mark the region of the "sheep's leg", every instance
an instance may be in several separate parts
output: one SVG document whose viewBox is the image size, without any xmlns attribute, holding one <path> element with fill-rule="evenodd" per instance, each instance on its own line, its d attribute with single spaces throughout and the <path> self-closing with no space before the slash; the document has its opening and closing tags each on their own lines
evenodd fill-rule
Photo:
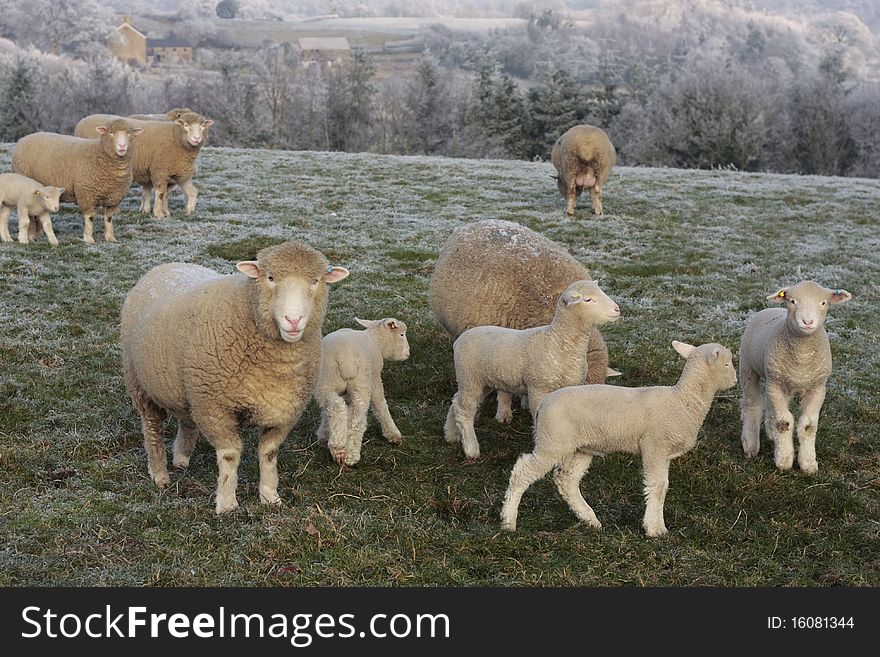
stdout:
<svg viewBox="0 0 880 657">
<path fill-rule="evenodd" d="M 189 216 L 194 212 L 198 195 L 198 192 L 191 179 L 180 183 L 180 187 L 186 196 L 186 204 L 185 215 Z"/>
<path fill-rule="evenodd" d="M 239 507 L 236 495 L 238 472 L 242 449 L 242 443 L 237 431 L 236 417 L 215 406 L 202 404 L 198 406 L 199 414 L 193 418 L 208 442 L 215 448 L 218 467 L 218 473 L 215 510 L 217 514 L 235 510 Z M 201 402 L 206 401 L 202 397 Z"/>
<path fill-rule="evenodd" d="M 457 442 L 450 438 L 450 418 L 454 426 L 455 435 L 460 437 L 467 462 L 473 462 L 480 457 L 480 448 L 476 436 L 474 426 L 475 417 L 481 401 L 487 391 L 475 394 L 472 390 L 460 389 L 454 396 L 447 420 L 446 435 L 447 442 Z"/>
<path fill-rule="evenodd" d="M 167 189 L 167 182 L 163 179 L 159 179 L 153 178 L 153 185 L 155 189 L 155 198 L 153 210 L 153 216 L 158 219 L 166 218 L 168 214 L 165 208 Z"/>
<path fill-rule="evenodd" d="M 164 428 L 165 412 L 155 404 L 141 395 L 135 395 L 133 399 L 136 409 L 141 417 L 144 442 L 148 464 L 148 472 L 157 486 L 162 489 L 171 482 L 167 469 L 164 440 Z"/>
<path fill-rule="evenodd" d="M 377 419 L 380 425 L 383 435 L 390 443 L 398 445 L 402 443 L 402 436 L 391 415 L 388 407 L 384 392 L 384 387 L 380 378 L 378 376 L 373 383 L 370 408 Z"/>
<path fill-rule="evenodd" d="M 582 496 L 579 485 L 581 480 L 588 470 L 594 455 L 577 452 L 562 462 L 555 472 L 553 478 L 558 491 L 578 518 L 589 525 L 597 529 L 601 529 L 601 525 L 593 510 Z"/>
<path fill-rule="evenodd" d="M 566 199 L 566 211 L 567 215 L 572 216 L 574 215 L 577 201 L 578 193 L 574 180 L 568 186 L 565 193 Z"/>
<path fill-rule="evenodd" d="M 112 208 L 104 208 L 104 239 L 108 242 L 116 242 L 112 220 L 113 216 L 118 210 L 120 206 L 116 206 Z"/>
<path fill-rule="evenodd" d="M 797 433 L 799 445 L 798 454 L 798 465 L 803 472 L 810 474 L 817 474 L 818 468 L 815 446 L 820 411 L 825 399 L 826 389 L 824 383 L 809 391 L 801 400 L 801 416 L 797 425 Z"/>
<path fill-rule="evenodd" d="M 316 438 L 319 443 L 326 446 L 329 441 L 329 430 L 327 414 L 322 408 L 320 423 L 316 433 Z"/>
<path fill-rule="evenodd" d="M 258 448 L 259 456 L 260 472 L 259 489 L 261 504 L 281 504 L 281 499 L 277 491 L 278 484 L 277 459 L 278 450 L 291 429 L 291 425 L 287 424 L 281 427 L 264 428 Z"/>
<path fill-rule="evenodd" d="M 97 210 L 91 209 L 93 210 L 83 211 L 84 224 L 83 240 L 90 245 L 95 243 L 93 235 L 93 220 Z"/>
<path fill-rule="evenodd" d="M 139 211 L 144 212 L 148 214 L 151 212 L 151 202 L 152 184 L 144 184 L 142 188 L 142 201 L 140 206 Z"/>
<path fill-rule="evenodd" d="M 198 429 L 192 419 L 184 416 L 177 416 L 178 424 L 178 431 L 173 446 L 173 458 L 172 463 L 175 468 L 186 468 L 189 466 L 191 457 L 198 437 Z"/>
<path fill-rule="evenodd" d="M 598 216 L 603 214 L 602 195 L 600 184 L 597 181 L 594 186 L 590 188 L 592 205 L 594 215 Z"/>
<path fill-rule="evenodd" d="M 18 242 L 25 245 L 29 243 L 29 238 L 30 218 L 26 207 L 19 205 L 17 210 L 18 214 Z"/>
<path fill-rule="evenodd" d="M 761 388 L 761 381 L 759 375 L 740 358 L 739 374 L 742 387 L 741 410 L 742 431 L 741 436 L 741 443 L 746 457 L 750 459 L 758 454 L 760 446 L 760 429 L 763 412 L 763 404 Z"/>
<path fill-rule="evenodd" d="M 497 408 L 495 416 L 496 421 L 502 424 L 507 424 L 511 423 L 513 415 L 512 408 L 512 395 L 513 394 L 499 390 L 497 392 Z"/>
<path fill-rule="evenodd" d="M 57 246 L 59 243 L 54 233 L 50 212 L 44 212 L 39 217 L 41 227 L 47 237 L 49 243 L 53 246 Z"/>
<path fill-rule="evenodd" d="M 360 461 L 363 438 L 367 425 L 367 414 L 370 403 L 370 396 L 366 388 L 349 389 L 350 402 L 348 408 L 348 435 L 344 460 L 345 464 L 350 466 L 356 464 Z"/>
<path fill-rule="evenodd" d="M 170 217 L 169 202 L 170 194 L 172 190 L 175 185 L 173 183 L 169 183 L 166 189 L 163 199 L 163 213 L 165 217 Z"/>
<path fill-rule="evenodd" d="M 318 439 L 322 441 L 322 433 L 326 436 L 328 450 L 336 462 L 341 465 L 345 460 L 348 437 L 348 408 L 342 396 L 333 393 L 320 401 L 322 409 L 322 418 L 318 433 Z"/>
<path fill-rule="evenodd" d="M 538 408 L 542 400 L 548 395 L 550 391 L 542 389 L 528 388 L 528 406 L 534 421 L 536 419 Z"/>
<path fill-rule="evenodd" d="M 522 496 L 530 485 L 548 473 L 556 463 L 556 459 L 536 450 L 535 452 L 521 455 L 515 464 L 511 473 L 501 512 L 502 529 L 509 531 L 516 531 L 518 508 Z"/>
<path fill-rule="evenodd" d="M 765 425 L 768 435 L 774 443 L 774 458 L 776 466 L 781 470 L 787 470 L 792 467 L 794 458 L 793 438 L 794 430 L 794 418 L 789 409 L 790 397 L 778 384 L 768 381 L 766 385 L 766 396 L 768 417 Z"/>
<path fill-rule="evenodd" d="M 12 238 L 9 232 L 8 223 L 11 212 L 11 208 L 4 205 L 0 205 L 0 238 L 4 242 L 11 242 Z"/>
<path fill-rule="evenodd" d="M 663 514 L 666 494 L 668 489 L 668 472 L 670 459 L 665 456 L 648 452 L 643 454 L 643 469 L 644 493 L 646 501 L 646 508 L 643 523 L 647 536 L 652 537 L 658 537 L 667 533 Z"/>
</svg>

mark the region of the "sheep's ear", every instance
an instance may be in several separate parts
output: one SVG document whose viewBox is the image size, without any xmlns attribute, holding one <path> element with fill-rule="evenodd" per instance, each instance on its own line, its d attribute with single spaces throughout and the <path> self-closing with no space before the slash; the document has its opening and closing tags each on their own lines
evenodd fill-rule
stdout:
<svg viewBox="0 0 880 657">
<path fill-rule="evenodd" d="M 259 266 L 257 261 L 243 261 L 236 264 L 236 269 L 251 278 L 256 279 L 260 274 Z"/>
<path fill-rule="evenodd" d="M 827 291 L 829 295 L 828 297 L 829 303 L 833 304 L 837 304 L 844 303 L 848 301 L 852 298 L 852 294 L 845 290 L 841 289 L 836 289 L 832 290 L 828 289 Z"/>
<path fill-rule="evenodd" d="M 350 274 L 349 270 L 343 267 L 334 266 L 330 266 L 324 276 L 325 283 L 334 283 L 344 279 Z"/>
<path fill-rule="evenodd" d="M 131 132 L 133 136 L 135 136 L 140 135 L 143 131 L 143 129 L 141 128 L 133 128 Z"/>
<path fill-rule="evenodd" d="M 721 354 L 721 350 L 718 346 L 712 350 L 707 359 L 709 364 L 713 364 L 717 361 Z"/>
<path fill-rule="evenodd" d="M 787 297 L 787 292 L 788 288 L 782 288 L 776 293 L 772 295 L 768 295 L 766 298 L 771 301 L 778 303 L 781 303 L 785 301 Z"/>
<path fill-rule="evenodd" d="M 97 126 L 96 128 L 96 132 L 102 135 L 108 133 L 108 128 L 105 126 Z"/>
<path fill-rule="evenodd" d="M 373 324 L 373 320 L 366 320 L 355 317 L 355 321 L 362 326 L 366 328 L 370 328 Z"/>
<path fill-rule="evenodd" d="M 213 125 L 214 124 L 214 120 L 208 119 L 206 119 L 203 124 L 205 127 L 209 127 Z"/>
<path fill-rule="evenodd" d="M 677 352 L 684 358 L 688 358 L 689 356 L 695 348 L 695 347 L 686 343 L 681 342 L 677 341 L 672 341 L 672 345 Z"/>
<path fill-rule="evenodd" d="M 175 121 L 176 124 L 179 125 L 183 126 L 184 124 L 184 123 L 183 119 L 179 117 Z"/>
<path fill-rule="evenodd" d="M 398 323 L 395 319 L 389 318 L 384 321 L 384 325 L 390 330 L 394 330 L 398 327 Z"/>
<path fill-rule="evenodd" d="M 583 301 L 583 295 L 579 292 L 575 290 L 570 291 L 566 291 L 562 296 L 562 300 L 565 302 L 566 306 L 574 305 Z"/>
<path fill-rule="evenodd" d="M 41 196 L 43 195 L 41 190 L 37 189 L 33 189 L 33 194 L 37 196 Z"/>
<path fill-rule="evenodd" d="M 606 367 L 606 378 L 621 376 L 622 376 L 622 372 L 619 371 L 615 369 L 608 367 Z"/>
</svg>

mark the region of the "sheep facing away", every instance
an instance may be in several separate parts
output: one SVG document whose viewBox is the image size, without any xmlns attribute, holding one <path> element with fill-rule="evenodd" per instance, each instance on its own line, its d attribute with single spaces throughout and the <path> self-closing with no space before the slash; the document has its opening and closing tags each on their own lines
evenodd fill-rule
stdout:
<svg viewBox="0 0 880 657">
<path fill-rule="evenodd" d="M 147 213 L 151 212 L 150 193 L 155 188 L 155 202 L 152 207 L 153 216 L 157 218 L 170 217 L 168 206 L 168 191 L 175 185 L 179 185 L 186 196 L 186 216 L 191 215 L 195 208 L 198 192 L 192 181 L 197 169 L 196 160 L 208 137 L 209 127 L 215 122 L 191 111 L 173 121 L 163 120 L 144 121 L 127 119 L 135 126 L 144 131 L 132 156 L 133 181 L 143 186 L 140 210 Z M 116 117 L 109 115 L 96 114 L 88 116 L 79 121 L 75 129 L 75 135 L 84 137 L 92 135 L 99 125 Z"/>
<path fill-rule="evenodd" d="M 566 213 L 570 216 L 574 215 L 577 199 L 584 189 L 589 189 L 591 194 L 592 208 L 595 215 L 603 215 L 602 188 L 607 180 L 616 161 L 616 151 L 606 133 L 599 128 L 585 124 L 573 127 L 557 139 L 551 151 L 551 160 L 557 171 L 557 180 L 559 191 L 566 200 Z"/>
<path fill-rule="evenodd" d="M 326 444 L 335 461 L 340 464 L 353 465 L 360 461 L 362 443 L 367 423 L 367 411 L 369 407 L 379 422 L 384 437 L 393 444 L 401 444 L 402 437 L 389 412 L 381 376 L 384 360 L 403 361 L 409 357 L 410 349 L 406 335 L 407 325 L 398 319 L 366 320 L 355 318 L 366 330 L 341 329 L 327 335 L 322 340 L 320 372 L 314 396 L 322 411 L 317 436 L 321 443 Z"/>
<path fill-rule="evenodd" d="M 50 244 L 54 246 L 59 245 L 54 233 L 50 214 L 58 211 L 63 188 L 43 185 L 29 178 L 13 173 L 0 174 L 0 239 L 5 242 L 13 241 L 7 227 L 12 208 L 16 208 L 18 217 L 18 241 L 24 245 L 37 238 L 40 230 L 44 231 Z M 38 222 L 31 221 L 31 215 L 38 217 Z"/>
<path fill-rule="evenodd" d="M 550 392 L 561 387 L 574 385 L 586 381 L 588 370 L 587 348 L 591 328 L 617 319 L 620 315 L 619 307 L 591 280 L 573 282 L 559 297 L 553 319 L 549 325 L 521 330 L 490 326 L 477 326 L 462 333 L 454 344 L 454 363 L 458 386 L 446 419 L 444 434 L 447 442 L 461 442 L 468 462 L 472 462 L 480 456 L 480 450 L 474 429 L 474 420 L 482 399 L 492 389 L 512 394 L 528 395 L 528 405 L 534 417 L 541 400 Z"/>
<path fill-rule="evenodd" d="M 547 325 L 553 318 L 558 298 L 572 282 L 591 279 L 587 270 L 560 245 L 526 227 L 507 221 L 490 219 L 473 222 L 456 229 L 441 249 L 430 280 L 429 295 L 430 307 L 437 323 L 455 339 L 465 330 L 478 326 L 499 326 L 518 329 Z M 588 379 L 578 383 L 603 383 L 607 377 L 620 374 L 609 367 L 607 348 L 599 330 L 595 327 L 590 331 L 588 351 Z M 511 395 L 499 391 L 496 419 L 503 424 L 512 421 Z"/>
<path fill-rule="evenodd" d="M 12 151 L 12 172 L 31 178 L 44 185 L 64 188 L 60 201 L 77 203 L 84 216 L 84 242 L 94 243 L 92 222 L 98 207 L 104 207 L 104 236 L 106 241 L 116 241 L 112 221 L 131 184 L 132 178 L 132 152 L 136 150 L 134 137 L 141 134 L 142 129 L 131 125 L 124 119 L 116 118 L 100 124 L 93 129 L 92 134 L 98 133 L 98 138 L 84 138 L 45 132 L 34 133 L 21 138 Z"/>
<path fill-rule="evenodd" d="M 184 115 L 194 111 L 189 108 L 174 108 L 163 114 L 135 114 L 129 115 L 125 118 L 141 120 L 175 121 Z"/>
<path fill-rule="evenodd" d="M 278 504 L 277 451 L 312 396 L 319 366 L 321 333 L 327 302 L 327 284 L 344 279 L 349 272 L 343 267 L 330 267 L 321 253 L 295 241 L 259 250 L 256 260 L 237 263 L 238 273 L 226 276 L 197 265 L 178 263 L 165 264 L 148 271 L 126 296 L 122 311 L 121 335 L 124 384 L 141 419 L 150 476 L 160 488 L 169 484 L 162 427 L 167 413 L 179 420 L 173 460 L 175 467 L 187 467 L 199 432 L 215 447 L 219 471 L 216 496 L 216 513 L 237 509 L 237 472 L 242 450 L 239 426 L 246 423 L 259 427 L 260 499 L 265 504 Z"/>
<path fill-rule="evenodd" d="M 791 287 L 784 288 L 767 298 L 786 307 L 764 309 L 750 318 L 741 339 L 739 367 L 743 390 L 741 406 L 742 426 L 741 442 L 747 458 L 755 457 L 759 450 L 762 417 L 769 440 L 773 441 L 775 465 L 781 470 L 792 468 L 794 456 L 793 440 L 794 418 L 788 407 L 795 395 L 800 397 L 800 418 L 797 424 L 798 450 L 798 466 L 806 473 L 815 474 L 818 470 L 815 446 L 820 411 L 826 394 L 826 382 L 832 370 L 831 350 L 824 323 L 830 305 L 848 302 L 852 296 L 847 290 L 826 288 L 813 281 L 802 281 Z"/>
<path fill-rule="evenodd" d="M 697 347 L 674 341 L 673 346 L 687 361 L 676 385 L 633 388 L 604 385 L 574 386 L 560 389 L 547 395 L 538 410 L 535 432 L 535 447 L 532 453 L 522 455 L 513 467 L 501 512 L 502 527 L 510 532 L 516 529 L 519 502 L 526 489 L 556 466 L 554 481 L 560 494 L 578 518 L 599 530 L 602 525 L 581 494 L 579 484 L 595 457 L 614 452 L 641 454 L 646 504 L 643 526 L 649 538 L 668 533 L 663 516 L 670 461 L 692 449 L 716 393 L 736 385 L 736 374 L 730 350 L 713 342 Z"/>
</svg>

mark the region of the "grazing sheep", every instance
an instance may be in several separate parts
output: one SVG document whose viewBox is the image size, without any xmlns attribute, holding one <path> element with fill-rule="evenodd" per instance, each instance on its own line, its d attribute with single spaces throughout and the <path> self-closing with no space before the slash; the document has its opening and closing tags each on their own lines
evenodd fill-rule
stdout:
<svg viewBox="0 0 880 657">
<path fill-rule="evenodd" d="M 594 457 L 616 452 L 640 454 L 642 459 L 646 508 L 642 525 L 650 538 L 667 533 L 663 515 L 670 461 L 692 450 L 716 392 L 735 386 L 736 374 L 730 351 L 721 345 L 712 343 L 696 347 L 673 340 L 674 349 L 687 360 L 677 385 L 634 388 L 604 385 L 576 386 L 560 389 L 546 396 L 539 409 L 535 429 L 535 447 L 532 453 L 522 455 L 513 467 L 501 512 L 502 528 L 515 531 L 520 500 L 527 488 L 556 466 L 554 481 L 559 492 L 579 519 L 599 530 L 601 525 L 594 512 L 581 495 L 579 485 Z"/>
<path fill-rule="evenodd" d="M 40 230 L 45 231 L 49 243 L 54 246 L 58 245 L 51 222 L 51 213 L 59 211 L 60 197 L 64 190 L 60 187 L 44 186 L 29 178 L 13 173 L 0 174 L 0 239 L 5 242 L 12 241 L 8 227 L 8 222 L 12 207 L 16 208 L 18 216 L 18 241 L 22 244 L 28 244 L 30 239 L 36 239 Z M 39 223 L 30 221 L 31 214 L 39 218 Z"/>
<path fill-rule="evenodd" d="M 572 128 L 558 138 L 551 151 L 551 160 L 557 171 L 557 181 L 560 192 L 566 200 L 566 211 L 569 216 L 574 215 L 577 199 L 586 187 L 590 190 L 594 215 L 603 215 L 602 196 L 602 187 L 607 180 L 616 161 L 616 152 L 606 133 L 599 128 L 589 125 L 579 125 Z"/>
<path fill-rule="evenodd" d="M 792 398 L 800 395 L 801 416 L 797 424 L 798 450 L 798 463 L 802 471 L 814 475 L 818 470 L 815 447 L 819 415 L 826 393 L 826 382 L 831 373 L 832 361 L 828 336 L 824 328 L 825 317 L 831 304 L 845 303 L 853 296 L 845 290 L 826 288 L 813 281 L 802 281 L 767 297 L 772 301 L 785 304 L 785 308 L 771 308 L 760 311 L 749 319 L 740 344 L 740 376 L 743 388 L 741 413 L 743 426 L 741 440 L 746 457 L 751 458 L 758 454 L 762 416 L 768 437 L 774 444 L 775 463 L 779 469 L 786 470 L 792 468 L 794 416 L 788 408 Z"/>
<path fill-rule="evenodd" d="M 92 222 L 98 207 L 104 207 L 104 236 L 106 241 L 115 241 L 112 219 L 129 188 L 132 180 L 132 151 L 136 150 L 134 138 L 143 131 L 123 119 L 116 118 L 100 124 L 91 132 L 99 134 L 98 138 L 84 138 L 45 132 L 40 132 L 25 136 L 17 142 L 12 155 L 12 171 L 33 179 L 44 185 L 64 188 L 60 201 L 77 203 L 84 216 L 84 242 L 94 243 Z"/>
<path fill-rule="evenodd" d="M 468 461 L 472 462 L 479 457 L 480 450 L 474 429 L 474 420 L 480 403 L 490 389 L 521 395 L 527 394 L 529 407 L 534 417 L 541 400 L 552 390 L 584 382 L 588 372 L 587 348 L 591 328 L 618 319 L 620 308 L 592 281 L 584 280 L 573 283 L 560 295 L 552 322 L 546 326 L 520 330 L 491 326 L 478 326 L 464 332 L 454 343 L 454 361 L 458 388 L 447 416 L 444 433 L 447 442 L 461 442 Z"/>
<path fill-rule="evenodd" d="M 190 108 L 173 108 L 173 109 L 164 114 L 133 114 L 126 117 L 130 119 L 143 120 L 175 121 L 179 118 L 188 113 L 193 112 Z"/>
<path fill-rule="evenodd" d="M 141 211 L 149 213 L 151 209 L 150 194 L 155 187 L 156 198 L 152 210 L 153 216 L 161 219 L 169 216 L 167 192 L 176 184 L 180 186 L 187 198 L 185 215 L 191 215 L 195 208 L 198 193 L 192 179 L 196 172 L 196 160 L 208 137 L 208 129 L 215 122 L 196 113 L 189 112 L 172 121 L 142 121 L 130 119 L 131 123 L 144 131 L 132 156 L 133 180 L 143 186 Z M 76 125 L 75 134 L 79 136 L 93 135 L 97 126 L 108 120 L 110 116 L 97 114 L 86 117 Z"/>
<path fill-rule="evenodd" d="M 256 260 L 237 263 L 238 274 L 225 276 L 198 265 L 175 263 L 161 265 L 147 272 L 126 296 L 122 311 L 122 355 L 125 386 L 141 418 L 150 476 L 161 489 L 169 483 L 164 446 L 163 425 L 167 412 L 175 416 L 179 423 L 172 464 L 187 467 L 199 431 L 215 447 L 219 471 L 216 498 L 216 513 L 237 509 L 237 473 L 242 447 L 238 426 L 244 423 L 259 426 L 260 498 L 266 504 L 278 504 L 277 451 L 312 396 L 319 368 L 321 329 L 326 309 L 327 285 L 347 277 L 346 268 L 329 266 L 323 254 L 295 241 L 259 250 Z"/>
<path fill-rule="evenodd" d="M 390 414 L 385 396 L 381 375 L 385 360 L 404 361 L 410 356 L 405 323 L 397 319 L 366 320 L 355 318 L 366 330 L 341 329 L 327 335 L 322 340 L 320 372 L 314 396 L 322 411 L 321 422 L 317 434 L 319 441 L 325 444 L 338 464 L 353 465 L 360 461 L 363 436 L 366 429 L 368 406 L 380 424 L 383 435 L 392 444 L 401 444 L 402 437 Z"/>
<path fill-rule="evenodd" d="M 572 282 L 591 279 L 585 268 L 560 245 L 519 224 L 498 220 L 481 220 L 458 228 L 444 245 L 437 259 L 430 282 L 430 307 L 438 324 L 454 338 L 471 327 L 489 325 L 520 329 L 546 325 L 551 323 L 559 296 Z M 620 374 L 609 368 L 607 349 L 598 328 L 593 328 L 590 333 L 588 352 L 588 379 L 579 383 L 603 383 L 607 377 Z M 505 424 L 512 420 L 511 395 L 499 391 L 496 419 Z"/>
</svg>

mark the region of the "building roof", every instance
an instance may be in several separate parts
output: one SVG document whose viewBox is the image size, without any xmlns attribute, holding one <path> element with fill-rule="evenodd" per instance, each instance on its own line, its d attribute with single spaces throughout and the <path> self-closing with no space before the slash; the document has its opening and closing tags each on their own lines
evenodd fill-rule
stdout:
<svg viewBox="0 0 880 657">
<path fill-rule="evenodd" d="M 118 31 L 122 30 L 123 28 L 127 28 L 142 37 L 146 39 L 146 35 L 136 28 L 130 23 L 124 22 L 115 29 Z"/>
<path fill-rule="evenodd" d="M 183 39 L 160 39 L 148 38 L 147 43 L 147 48 L 152 48 L 161 47 L 159 48 L 178 47 L 191 48 L 193 44 Z"/>
<path fill-rule="evenodd" d="M 303 37 L 298 39 L 298 45 L 303 50 L 347 51 L 351 49 L 346 37 Z"/>
</svg>

